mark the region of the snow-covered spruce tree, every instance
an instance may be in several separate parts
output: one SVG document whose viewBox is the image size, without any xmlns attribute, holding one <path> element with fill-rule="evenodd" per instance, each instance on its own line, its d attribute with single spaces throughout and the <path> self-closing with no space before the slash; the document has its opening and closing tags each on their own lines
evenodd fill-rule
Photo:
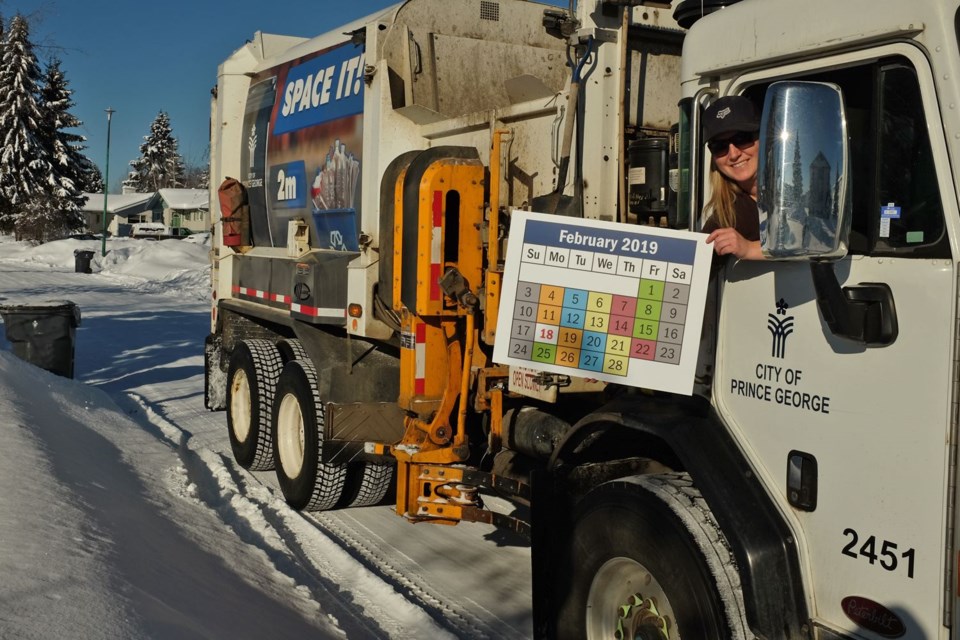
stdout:
<svg viewBox="0 0 960 640">
<path fill-rule="evenodd" d="M 164 188 L 174 188 L 183 187 L 185 172 L 184 162 L 178 151 L 178 141 L 173 137 L 169 117 L 165 112 L 161 111 L 151 125 L 150 135 L 144 137 L 145 142 L 140 146 L 140 157 L 130 162 L 132 169 L 123 183 L 124 187 L 130 188 L 139 193 L 149 193 Z"/>
<path fill-rule="evenodd" d="M 54 162 L 58 169 L 73 181 L 74 185 L 81 191 L 96 193 L 103 188 L 103 178 L 97 165 L 84 154 L 87 138 L 70 130 L 79 128 L 84 124 L 69 111 L 73 106 L 73 93 L 66 78 L 60 68 L 60 60 L 54 58 L 47 66 L 40 92 L 40 103 L 46 112 L 44 119 L 47 125 L 53 125 L 55 136 L 52 149 L 62 150 L 63 155 L 54 152 Z M 66 160 L 66 171 L 62 168 Z"/>
<path fill-rule="evenodd" d="M 56 214 L 51 214 L 60 221 L 47 237 L 57 237 L 53 234 L 81 229 L 85 225 L 81 208 L 87 199 L 82 194 L 90 181 L 91 167 L 93 163 L 82 154 L 86 137 L 69 131 L 83 124 L 69 112 L 73 103 L 67 82 L 60 68 L 60 61 L 54 58 L 48 65 L 39 90 L 39 102 L 44 119 L 41 129 L 43 141 L 52 162 L 51 182 L 48 186 L 50 197 L 45 201 L 54 207 Z"/>
<path fill-rule="evenodd" d="M 194 188 L 209 190 L 210 176 L 210 172 L 209 163 L 200 168 L 200 171 L 197 182 Z"/>
<path fill-rule="evenodd" d="M 104 193 L 104 181 L 103 176 L 99 168 L 96 164 L 91 162 L 86 184 L 83 190 L 89 193 Z"/>
<path fill-rule="evenodd" d="M 36 243 L 40 243 L 65 237 L 69 233 L 83 227 L 84 223 L 83 216 L 79 209 L 63 211 L 63 199 L 49 193 L 38 192 L 30 196 L 23 204 L 19 206 L 14 228 L 17 239 L 28 240 Z"/>
<path fill-rule="evenodd" d="M 35 214 L 35 206 L 25 207 L 30 200 L 48 194 L 47 185 L 51 184 L 52 166 L 44 144 L 41 130 L 43 118 L 38 99 L 38 83 L 42 75 L 30 41 L 27 21 L 18 14 L 11 20 L 3 48 L 3 56 L 0 62 L 0 229 L 8 231 L 17 229 L 22 217 Z M 22 227 L 37 227 L 31 224 Z"/>
</svg>

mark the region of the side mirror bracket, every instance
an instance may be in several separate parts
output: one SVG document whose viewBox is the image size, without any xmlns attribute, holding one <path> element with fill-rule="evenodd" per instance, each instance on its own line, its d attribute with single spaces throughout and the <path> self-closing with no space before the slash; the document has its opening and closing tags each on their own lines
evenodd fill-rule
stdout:
<svg viewBox="0 0 960 640">
<path fill-rule="evenodd" d="M 865 283 L 855 286 L 841 287 L 831 262 L 813 260 L 810 264 L 818 308 L 825 323 L 834 335 L 871 347 L 886 346 L 892 344 L 898 336 L 898 324 L 893 296 L 890 287 L 884 283 Z"/>
</svg>

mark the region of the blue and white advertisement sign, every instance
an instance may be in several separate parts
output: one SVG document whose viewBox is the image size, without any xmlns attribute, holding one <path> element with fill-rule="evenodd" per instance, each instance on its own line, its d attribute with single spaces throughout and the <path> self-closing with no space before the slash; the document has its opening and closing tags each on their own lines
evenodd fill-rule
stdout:
<svg viewBox="0 0 960 640">
<path fill-rule="evenodd" d="M 361 114 L 363 110 L 363 87 L 364 54 L 362 49 L 349 44 L 345 44 L 290 69 L 280 93 L 273 134 L 278 135 L 352 115 Z"/>
</svg>

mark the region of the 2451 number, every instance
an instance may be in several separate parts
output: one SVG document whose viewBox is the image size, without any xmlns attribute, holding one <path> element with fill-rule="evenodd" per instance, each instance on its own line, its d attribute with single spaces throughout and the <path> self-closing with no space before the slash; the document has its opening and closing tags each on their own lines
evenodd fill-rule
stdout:
<svg viewBox="0 0 960 640">
<path fill-rule="evenodd" d="M 901 560 L 905 560 L 907 577 L 913 580 L 914 576 L 915 552 L 914 547 L 897 554 L 898 547 L 896 543 L 884 540 L 877 540 L 876 536 L 872 535 L 866 538 L 862 545 L 857 546 L 860 541 L 860 535 L 852 528 L 846 528 L 843 532 L 843 536 L 851 538 L 841 551 L 844 555 L 854 558 L 866 558 L 871 565 L 878 562 L 883 569 L 892 572 L 897 570 Z"/>
</svg>

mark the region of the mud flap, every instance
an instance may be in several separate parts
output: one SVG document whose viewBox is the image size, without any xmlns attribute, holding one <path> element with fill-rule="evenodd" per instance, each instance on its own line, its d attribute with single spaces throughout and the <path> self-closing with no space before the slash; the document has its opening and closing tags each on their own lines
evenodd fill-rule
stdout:
<svg viewBox="0 0 960 640">
<path fill-rule="evenodd" d="M 226 409 L 227 374 L 225 366 L 221 367 L 222 357 L 222 338 L 215 334 L 209 334 L 205 340 L 204 351 L 204 404 L 210 411 L 219 411 Z"/>
<path fill-rule="evenodd" d="M 533 636 L 535 640 L 546 640 L 555 637 L 558 602 L 556 585 L 563 584 L 563 571 L 559 565 L 571 526 L 569 515 L 572 510 L 561 488 L 561 483 L 556 474 L 543 470 L 534 470 L 531 474 L 531 555 Z"/>
</svg>

